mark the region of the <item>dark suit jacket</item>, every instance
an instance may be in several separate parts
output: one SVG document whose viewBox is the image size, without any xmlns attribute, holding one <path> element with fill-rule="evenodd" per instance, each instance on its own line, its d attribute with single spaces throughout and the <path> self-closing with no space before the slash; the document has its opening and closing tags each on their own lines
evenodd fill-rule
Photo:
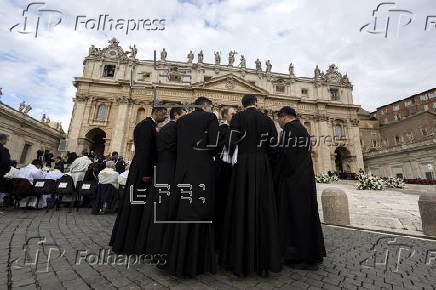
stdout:
<svg viewBox="0 0 436 290">
<path fill-rule="evenodd" d="M 7 148 L 0 144 L 0 178 L 10 171 L 11 163 L 9 151 Z"/>
<path fill-rule="evenodd" d="M 178 220 L 210 220 L 213 218 L 214 188 L 214 175 L 213 156 L 216 152 L 218 140 L 218 121 L 215 114 L 201 110 L 197 110 L 178 119 L 176 123 L 177 131 L 177 156 L 175 176 L 175 181 L 178 186 L 183 185 L 191 186 L 192 193 L 183 193 L 179 189 L 178 194 L 182 194 L 186 198 L 191 198 L 191 202 L 186 199 L 179 201 Z"/>
</svg>

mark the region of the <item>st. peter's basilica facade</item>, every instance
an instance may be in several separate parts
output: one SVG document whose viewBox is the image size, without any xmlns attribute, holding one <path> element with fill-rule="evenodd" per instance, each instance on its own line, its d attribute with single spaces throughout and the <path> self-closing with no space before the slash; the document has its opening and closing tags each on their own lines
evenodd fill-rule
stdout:
<svg viewBox="0 0 436 290">
<path fill-rule="evenodd" d="M 352 85 L 346 75 L 341 74 L 336 66 L 332 65 L 324 72 L 316 66 L 313 77 L 299 77 L 294 74 L 294 66 L 290 64 L 288 74 L 272 72 L 271 62 L 267 59 L 264 70 L 260 61 L 256 60 L 254 69 L 248 68 L 243 55 L 238 55 L 232 50 L 226 57 L 215 52 L 213 64 L 203 63 L 204 56 L 202 50 L 195 55 L 190 51 L 185 62 L 167 60 L 167 52 L 165 48 L 150 60 L 140 60 L 136 58 L 137 50 L 135 45 L 125 52 L 116 39 L 111 39 L 107 47 L 100 49 L 92 45 L 89 49 L 89 55 L 84 59 L 83 76 L 76 77 L 73 83 L 77 89 L 72 116 L 68 133 L 68 151 L 93 150 L 97 153 L 108 154 L 113 151 L 117 151 L 127 160 L 131 160 L 134 154 L 133 137 L 133 130 L 136 124 L 145 117 L 150 115 L 152 103 L 167 104 L 190 104 L 199 96 L 205 96 L 214 102 L 216 113 L 224 105 L 239 107 L 241 98 L 245 94 L 255 94 L 258 98 L 260 107 L 274 119 L 278 110 L 283 106 L 288 105 L 296 109 L 301 120 L 311 133 L 312 137 L 314 166 L 317 173 L 332 171 L 355 172 L 364 167 L 359 132 L 358 110 L 361 106 L 353 104 Z"/>
</svg>

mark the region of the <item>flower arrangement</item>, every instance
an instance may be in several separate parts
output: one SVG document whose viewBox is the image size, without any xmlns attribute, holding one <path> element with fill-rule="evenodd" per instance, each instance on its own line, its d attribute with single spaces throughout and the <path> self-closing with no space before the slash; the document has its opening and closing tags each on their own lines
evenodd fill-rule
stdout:
<svg viewBox="0 0 436 290">
<path fill-rule="evenodd" d="M 358 178 L 357 189 L 360 190 L 383 190 L 385 186 L 383 179 L 369 173 L 359 173 Z"/>
<path fill-rule="evenodd" d="M 335 182 L 339 180 L 338 176 L 336 174 L 332 174 L 330 177 L 330 181 L 333 182 Z"/>
<path fill-rule="evenodd" d="M 404 188 L 405 185 L 403 179 L 395 177 L 391 178 L 386 178 L 384 181 L 386 187 L 389 188 L 400 188 L 400 189 Z"/>
<path fill-rule="evenodd" d="M 330 175 L 327 173 L 322 173 L 319 175 L 315 176 L 316 182 L 319 183 L 325 183 L 327 184 L 333 182 L 338 181 L 338 176 L 335 174 Z"/>
</svg>

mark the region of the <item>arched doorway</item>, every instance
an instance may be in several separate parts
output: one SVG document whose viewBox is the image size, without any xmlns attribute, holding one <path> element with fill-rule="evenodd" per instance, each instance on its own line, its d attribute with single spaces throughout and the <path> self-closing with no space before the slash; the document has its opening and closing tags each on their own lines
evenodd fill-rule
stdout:
<svg viewBox="0 0 436 290">
<path fill-rule="evenodd" d="M 335 156 L 336 172 L 341 173 L 347 172 L 351 172 L 351 170 L 350 166 L 347 161 L 348 161 L 351 156 L 350 152 L 347 148 L 343 146 L 340 146 L 336 148 L 335 152 L 336 158 Z"/>
<path fill-rule="evenodd" d="M 95 154 L 102 155 L 100 156 L 104 155 L 106 134 L 102 129 L 98 128 L 94 128 L 89 131 L 85 136 L 89 143 L 89 150 L 95 152 Z"/>
</svg>

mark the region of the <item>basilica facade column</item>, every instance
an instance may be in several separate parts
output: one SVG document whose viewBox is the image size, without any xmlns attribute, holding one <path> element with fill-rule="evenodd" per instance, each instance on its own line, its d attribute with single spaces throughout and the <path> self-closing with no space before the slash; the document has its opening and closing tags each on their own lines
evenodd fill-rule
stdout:
<svg viewBox="0 0 436 290">
<path fill-rule="evenodd" d="M 333 141 L 331 135 L 329 131 L 328 122 L 328 118 L 325 116 L 317 116 L 318 122 L 317 121 L 318 126 L 318 146 L 317 155 L 318 161 L 317 159 L 319 173 L 324 173 L 328 171 L 332 171 L 331 153 L 330 147 Z"/>
<path fill-rule="evenodd" d="M 87 96 L 77 96 L 74 100 L 74 104 L 72 116 L 68 134 L 68 151 L 75 152 L 79 154 L 83 149 L 79 141 L 80 138 L 82 138 L 81 133 L 82 125 L 84 122 L 84 116 L 86 116 L 86 110 L 87 104 L 90 98 Z"/>
<path fill-rule="evenodd" d="M 132 102 L 132 100 L 127 97 L 121 97 L 117 99 L 118 106 L 117 104 L 118 110 L 115 124 L 108 154 L 115 151 L 122 155 L 124 154 L 123 149 L 125 141 L 127 137 L 128 119 L 129 112 Z"/>
<path fill-rule="evenodd" d="M 352 172 L 358 172 L 360 168 L 361 169 L 364 169 L 364 165 L 363 158 L 362 149 L 360 141 L 359 125 L 359 121 L 358 119 L 354 119 L 349 122 L 348 131 L 349 133 L 348 140 L 351 141 L 352 154 L 355 158 L 354 162 L 352 164 Z"/>
</svg>

